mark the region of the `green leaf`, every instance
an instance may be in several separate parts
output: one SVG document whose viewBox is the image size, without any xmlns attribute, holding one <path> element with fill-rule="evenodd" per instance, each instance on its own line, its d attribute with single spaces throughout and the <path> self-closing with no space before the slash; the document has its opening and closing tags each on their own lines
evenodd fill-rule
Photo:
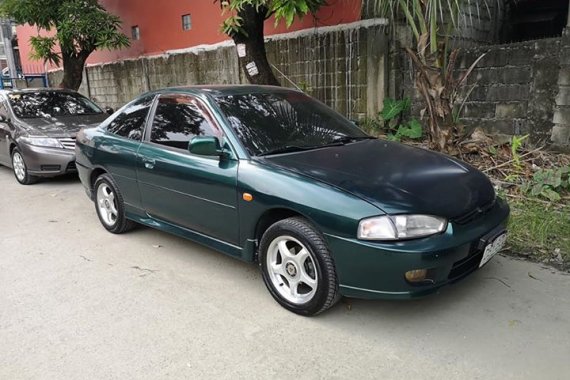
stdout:
<svg viewBox="0 0 570 380">
<path fill-rule="evenodd" d="M 422 128 L 420 122 L 416 119 L 412 119 L 410 122 L 404 125 L 399 126 L 397 132 L 398 135 L 412 139 L 417 139 L 422 137 Z"/>
<path fill-rule="evenodd" d="M 401 141 L 400 135 L 396 134 L 389 133 L 387 136 L 387 140 L 391 141 L 395 141 L 397 142 Z"/>
<path fill-rule="evenodd" d="M 385 98 L 383 104 L 383 108 L 379 116 L 385 121 L 389 121 L 393 119 L 397 116 L 404 111 L 406 105 L 406 101 L 400 101 L 393 99 L 389 98 Z"/>
<path fill-rule="evenodd" d="M 539 194 L 553 202 L 556 202 L 561 200 L 561 196 L 555 191 L 549 188 L 545 188 L 541 194 Z"/>
<path fill-rule="evenodd" d="M 538 184 L 533 185 L 531 189 L 530 194 L 533 196 L 538 196 L 547 188 L 544 184 L 540 183 L 536 183 Z"/>
</svg>

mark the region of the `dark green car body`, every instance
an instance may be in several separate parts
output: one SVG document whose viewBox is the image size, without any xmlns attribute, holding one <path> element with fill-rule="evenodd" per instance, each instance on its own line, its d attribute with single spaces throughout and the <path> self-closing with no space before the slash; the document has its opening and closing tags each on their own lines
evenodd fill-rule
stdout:
<svg viewBox="0 0 570 380">
<path fill-rule="evenodd" d="M 103 172 L 111 175 L 122 193 L 127 218 L 142 224 L 185 237 L 242 260 L 252 262 L 256 260 L 256 253 L 262 233 L 274 222 L 293 216 L 302 216 L 318 229 L 324 238 L 334 260 L 342 296 L 363 298 L 409 298 L 428 294 L 449 283 L 459 280 L 479 268 L 485 246 L 505 230 L 509 214 L 509 206 L 495 194 L 490 182 L 482 173 L 459 161 L 443 155 L 383 140 L 365 140 L 311 150 L 254 157 L 247 151 L 228 118 L 216 101 L 216 97 L 256 92 L 279 93 L 292 91 L 273 87 L 228 86 L 226 87 L 174 88 L 143 95 L 152 98 L 142 135 L 134 139 L 122 137 L 109 131 L 113 117 L 98 127 L 83 130 L 77 137 L 76 160 L 79 174 L 88 194 L 92 199 L 94 182 Z M 203 156 L 149 142 L 150 130 L 158 96 L 189 96 L 203 107 L 223 133 L 221 140 L 223 151 L 219 156 Z M 371 241 L 357 239 L 359 221 L 374 216 L 413 213 L 444 216 L 448 221 L 444 232 L 423 238 L 398 241 Z M 412 284 L 403 276 L 407 271 L 429 268 L 431 278 L 428 283 Z M 251 194 L 252 200 L 244 200 L 244 194 Z M 121 114 L 129 104 L 115 114 Z"/>
</svg>

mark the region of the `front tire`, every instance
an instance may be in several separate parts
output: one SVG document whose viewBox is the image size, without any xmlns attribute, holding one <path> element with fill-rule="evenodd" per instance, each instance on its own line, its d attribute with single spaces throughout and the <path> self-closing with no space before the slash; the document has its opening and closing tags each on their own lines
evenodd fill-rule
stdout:
<svg viewBox="0 0 570 380">
<path fill-rule="evenodd" d="M 94 185 L 95 197 L 95 206 L 97 214 L 102 225 L 110 232 L 116 234 L 120 234 L 133 229 L 135 225 L 134 222 L 126 218 L 124 202 L 122 195 L 112 177 L 108 174 L 101 174 L 96 180 Z"/>
<path fill-rule="evenodd" d="M 25 185 L 30 185 L 37 182 L 37 177 L 30 175 L 22 155 L 18 148 L 14 148 L 12 152 L 12 167 L 15 177 L 20 184 Z"/>
<path fill-rule="evenodd" d="M 333 259 L 321 234 L 309 223 L 304 218 L 292 217 L 275 223 L 265 232 L 261 240 L 259 258 L 263 279 L 270 293 L 281 306 L 297 314 L 309 316 L 318 314 L 333 306 L 340 297 L 337 275 Z"/>
</svg>

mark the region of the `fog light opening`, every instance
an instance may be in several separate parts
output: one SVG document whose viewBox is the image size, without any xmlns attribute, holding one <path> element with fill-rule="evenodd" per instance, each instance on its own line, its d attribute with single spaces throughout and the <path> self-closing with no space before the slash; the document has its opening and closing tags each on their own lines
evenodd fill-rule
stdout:
<svg viewBox="0 0 570 380">
<path fill-rule="evenodd" d="M 415 285 L 430 284 L 434 283 L 433 271 L 429 269 L 415 269 L 417 270 L 412 270 L 405 273 L 405 279 L 411 284 Z"/>
<path fill-rule="evenodd" d="M 425 280 L 427 276 L 427 269 L 417 269 L 419 270 L 414 270 L 406 272 L 405 275 L 406 280 L 413 283 L 421 282 Z"/>
</svg>

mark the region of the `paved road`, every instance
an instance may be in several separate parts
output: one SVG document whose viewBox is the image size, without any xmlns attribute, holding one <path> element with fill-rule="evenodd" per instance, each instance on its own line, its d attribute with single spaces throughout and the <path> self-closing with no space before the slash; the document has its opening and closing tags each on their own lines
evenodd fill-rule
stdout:
<svg viewBox="0 0 570 380">
<path fill-rule="evenodd" d="M 25 187 L 17 184 L 9 170 L 0 167 L 0 379 L 53 379 L 266 378 L 436 379 L 568 379 L 570 372 L 570 276 L 533 264 L 500 257 L 469 278 L 435 296 L 416 301 L 400 302 L 346 300 L 325 314 L 315 318 L 302 318 L 279 308 L 266 291 L 256 266 L 242 263 L 185 240 L 143 227 L 121 237 L 107 233 L 99 224 L 93 207 L 76 178 L 63 178 Z"/>
</svg>

